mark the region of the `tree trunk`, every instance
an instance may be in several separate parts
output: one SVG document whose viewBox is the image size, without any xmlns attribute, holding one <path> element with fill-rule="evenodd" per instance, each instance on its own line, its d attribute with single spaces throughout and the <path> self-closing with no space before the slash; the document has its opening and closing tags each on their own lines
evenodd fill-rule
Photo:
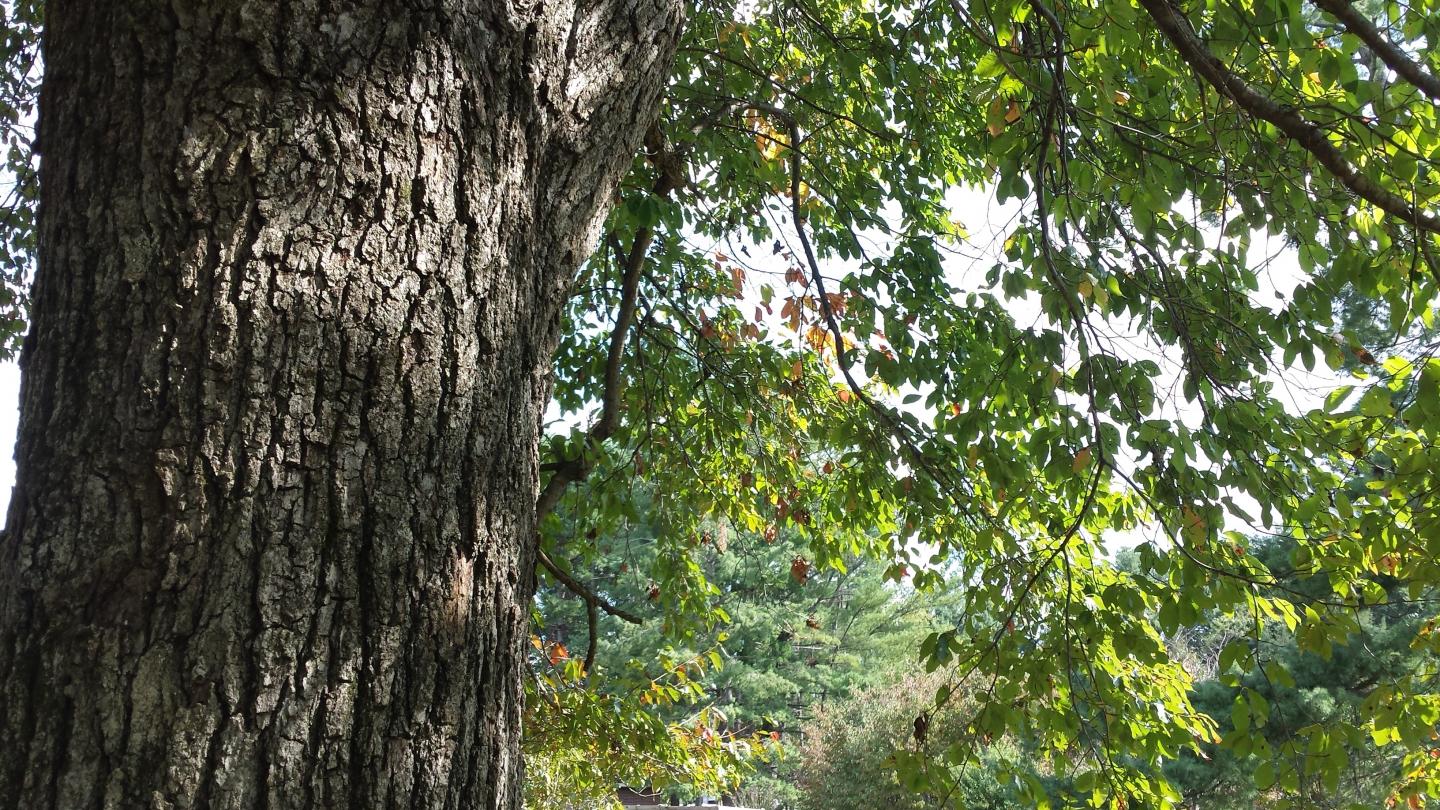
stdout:
<svg viewBox="0 0 1440 810">
<path fill-rule="evenodd" d="M 25 343 L 18 476 L 0 561 L 0 806 L 8 808 L 511 808 L 519 806 L 521 685 L 531 583 L 538 433 L 563 295 L 656 108 L 681 25 L 675 0 L 412 0 L 48 1 L 41 119 L 42 203 L 32 331 Z"/>
</svg>

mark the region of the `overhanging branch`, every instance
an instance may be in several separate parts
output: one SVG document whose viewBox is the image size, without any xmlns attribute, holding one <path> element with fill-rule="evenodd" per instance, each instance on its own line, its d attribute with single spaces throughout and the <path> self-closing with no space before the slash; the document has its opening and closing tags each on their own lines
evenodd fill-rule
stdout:
<svg viewBox="0 0 1440 810">
<path fill-rule="evenodd" d="M 1270 123 L 1313 155 L 1326 170 L 1354 194 L 1423 231 L 1440 235 L 1440 218 L 1412 205 L 1399 195 L 1382 187 L 1372 178 L 1358 171 L 1330 141 L 1324 131 L 1289 107 L 1282 106 L 1251 86 L 1216 57 L 1182 14 L 1167 0 L 1138 0 L 1164 35 L 1175 47 L 1185 61 L 1205 80 L 1251 115 Z"/>
<path fill-rule="evenodd" d="M 1345 28 L 1359 39 L 1369 48 L 1392 70 L 1403 79 L 1416 87 L 1433 100 L 1440 101 L 1440 78 L 1429 72 L 1418 62 L 1406 55 L 1401 48 L 1391 41 L 1368 19 L 1355 8 L 1349 0 L 1313 0 L 1315 5 L 1340 21 Z"/>
<path fill-rule="evenodd" d="M 578 458 L 558 462 L 537 501 L 536 512 L 537 521 L 552 512 L 568 485 L 587 477 L 594 465 L 593 451 L 614 433 L 618 426 L 623 386 L 621 371 L 629 331 L 634 319 L 640 279 L 648 249 L 653 240 L 654 230 L 650 227 L 642 227 L 637 233 L 625 261 L 620 302 L 610 339 L 606 362 L 600 414 L 585 438 L 585 448 Z"/>
<path fill-rule="evenodd" d="M 629 333 L 634 321 L 640 281 L 647 254 L 656 233 L 652 225 L 638 228 L 628 254 L 613 236 L 608 241 L 623 269 L 620 301 L 610 338 L 604 374 L 600 414 L 585 438 L 583 450 L 578 458 L 559 461 L 547 466 L 553 471 L 536 502 L 536 523 L 552 512 L 568 486 L 587 477 L 595 465 L 593 452 L 618 429 L 623 387 L 622 368 Z M 585 602 L 589 635 L 583 669 L 588 673 L 593 666 L 598 636 L 598 614 L 599 610 L 633 624 L 641 624 L 643 619 L 607 601 L 554 563 L 541 544 L 537 542 L 537 561 L 561 584 Z M 658 126 L 653 126 L 646 136 L 647 153 L 660 173 L 651 192 L 666 198 L 676 189 L 685 185 L 682 160 L 665 148 Z"/>
<path fill-rule="evenodd" d="M 598 638 L 598 611 L 602 611 L 629 623 L 638 625 L 644 623 L 641 618 L 615 605 L 588 588 L 558 566 L 541 547 L 537 547 L 537 558 L 540 564 L 561 584 L 584 601 L 586 607 L 588 631 L 587 648 L 584 660 L 584 672 L 588 675 L 592 670 L 596 655 Z"/>
<path fill-rule="evenodd" d="M 806 217 L 803 205 L 805 183 L 802 178 L 804 135 L 795 116 L 788 110 L 763 101 L 748 100 L 737 105 L 736 109 L 749 109 L 769 115 L 785 125 L 789 140 L 789 191 L 792 220 L 812 282 L 815 287 L 820 313 L 835 345 L 837 366 L 848 389 L 882 424 L 890 436 L 897 440 L 915 465 L 938 482 L 948 482 L 957 491 L 966 491 L 965 482 L 945 475 L 926 456 L 918 442 L 912 437 L 902 421 L 872 397 L 853 375 L 853 355 L 846 352 L 844 334 L 829 297 L 814 248 L 806 230 Z M 974 519 L 973 514 L 967 513 L 967 517 Z"/>
<path fill-rule="evenodd" d="M 623 266 L 620 303 L 610 338 L 604 375 L 600 414 L 585 438 L 584 448 L 578 458 L 558 462 L 553 465 L 553 472 L 537 499 L 536 512 L 537 521 L 552 512 L 568 485 L 587 478 L 594 465 L 594 451 L 618 429 L 624 383 L 621 372 L 629 333 L 634 321 L 640 281 L 646 258 L 655 234 L 654 226 L 639 227 L 627 255 L 616 240 L 610 244 Z M 652 126 L 645 138 L 647 156 L 659 172 L 651 193 L 667 199 L 675 189 L 685 188 L 686 183 L 682 157 L 667 149 L 658 126 Z"/>
<path fill-rule="evenodd" d="M 643 619 L 635 614 L 617 606 L 595 593 L 557 565 L 541 548 L 538 552 L 538 559 L 542 566 L 559 582 L 583 600 L 606 613 L 629 623 L 638 625 L 643 623 Z"/>
</svg>

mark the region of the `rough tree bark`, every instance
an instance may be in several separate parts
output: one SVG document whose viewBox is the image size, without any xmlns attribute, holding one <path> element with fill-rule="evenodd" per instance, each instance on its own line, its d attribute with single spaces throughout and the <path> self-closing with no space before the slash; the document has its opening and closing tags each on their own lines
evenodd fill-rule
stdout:
<svg viewBox="0 0 1440 810">
<path fill-rule="evenodd" d="M 0 562 L 0 806 L 11 808 L 513 808 L 519 805 L 518 742 L 537 477 L 537 436 L 564 291 L 657 105 L 682 22 L 675 0 L 358 0 L 49 2 L 44 47 L 41 229 L 32 332 L 25 343 L 18 476 Z"/>
</svg>

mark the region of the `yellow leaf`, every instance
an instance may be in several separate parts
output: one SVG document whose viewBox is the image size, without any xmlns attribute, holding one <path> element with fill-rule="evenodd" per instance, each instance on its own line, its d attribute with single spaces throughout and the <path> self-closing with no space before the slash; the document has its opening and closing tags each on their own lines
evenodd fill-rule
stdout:
<svg viewBox="0 0 1440 810">
<path fill-rule="evenodd" d="M 1003 133 L 1005 128 L 1005 100 L 998 97 L 991 102 L 986 116 L 987 130 L 992 137 L 997 137 Z"/>
<path fill-rule="evenodd" d="M 1077 287 L 1078 292 L 1082 298 L 1088 299 L 1092 296 L 1093 290 L 1093 285 L 1089 278 L 1081 281 Z"/>
<path fill-rule="evenodd" d="M 1204 543 L 1207 533 L 1207 524 L 1203 516 L 1190 507 L 1185 507 L 1182 511 L 1182 516 L 1184 521 L 1183 532 L 1187 540 L 1198 545 Z"/>
</svg>

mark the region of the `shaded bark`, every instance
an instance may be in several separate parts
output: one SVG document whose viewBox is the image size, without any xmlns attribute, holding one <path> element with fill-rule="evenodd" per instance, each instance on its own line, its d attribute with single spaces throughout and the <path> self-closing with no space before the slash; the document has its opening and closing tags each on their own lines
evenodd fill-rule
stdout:
<svg viewBox="0 0 1440 810">
<path fill-rule="evenodd" d="M 673 0 L 551 0 L 531 5 L 452 1 L 49 2 L 41 115 L 42 201 L 32 332 L 25 343 L 18 476 L 0 559 L 0 806 L 9 808 L 518 807 L 521 669 L 533 564 L 538 432 L 563 294 L 655 110 L 681 24 Z"/>
</svg>

